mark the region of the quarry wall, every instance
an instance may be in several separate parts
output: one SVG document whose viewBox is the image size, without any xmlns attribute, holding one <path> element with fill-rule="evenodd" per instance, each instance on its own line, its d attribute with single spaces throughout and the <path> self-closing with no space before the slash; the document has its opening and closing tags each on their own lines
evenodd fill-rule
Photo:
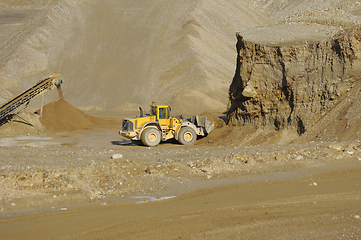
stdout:
<svg viewBox="0 0 361 240">
<path fill-rule="evenodd" d="M 257 127 L 271 126 L 278 130 L 292 127 L 300 136 L 317 123 L 320 119 L 345 98 L 350 90 L 354 87 L 358 80 L 360 65 L 361 32 L 359 28 L 353 28 L 341 32 L 327 40 L 311 44 L 306 43 L 296 46 L 268 46 L 246 41 L 241 35 L 237 34 L 237 63 L 235 75 L 229 90 L 230 101 L 227 121 L 233 125 L 243 126 L 249 123 Z"/>
</svg>

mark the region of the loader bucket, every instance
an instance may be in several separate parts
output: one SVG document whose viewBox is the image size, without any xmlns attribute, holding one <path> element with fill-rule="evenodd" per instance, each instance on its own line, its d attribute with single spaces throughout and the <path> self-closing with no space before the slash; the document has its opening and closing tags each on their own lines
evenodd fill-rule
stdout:
<svg viewBox="0 0 361 240">
<path fill-rule="evenodd" d="M 204 133 L 207 134 L 213 130 L 215 126 L 214 122 L 209 121 L 208 122 L 207 117 L 201 116 L 192 116 L 191 121 L 194 124 L 198 127 L 202 127 L 204 129 Z"/>
<path fill-rule="evenodd" d="M 207 120 L 205 122 L 205 128 L 206 134 L 208 134 L 214 129 L 215 125 L 215 123 Z"/>
</svg>

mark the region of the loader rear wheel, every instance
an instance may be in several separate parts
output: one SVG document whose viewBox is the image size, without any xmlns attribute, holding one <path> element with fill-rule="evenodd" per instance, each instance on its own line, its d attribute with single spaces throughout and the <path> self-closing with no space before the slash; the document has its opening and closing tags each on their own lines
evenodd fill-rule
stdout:
<svg viewBox="0 0 361 240">
<path fill-rule="evenodd" d="M 188 145 L 194 143 L 197 137 L 196 133 L 195 132 L 192 128 L 188 127 L 184 127 L 180 130 L 178 140 L 181 144 L 186 145 Z"/>
<path fill-rule="evenodd" d="M 149 127 L 149 128 L 144 129 L 141 136 L 141 140 L 144 145 L 150 147 L 154 147 L 158 145 L 160 143 L 161 139 L 161 135 L 158 129 L 153 127 Z"/>
</svg>

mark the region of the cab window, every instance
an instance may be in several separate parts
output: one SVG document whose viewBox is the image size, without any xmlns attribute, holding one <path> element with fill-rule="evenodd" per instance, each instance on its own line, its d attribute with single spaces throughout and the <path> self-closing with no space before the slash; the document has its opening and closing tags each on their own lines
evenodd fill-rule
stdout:
<svg viewBox="0 0 361 240">
<path fill-rule="evenodd" d="M 159 119 L 166 119 L 167 117 L 167 109 L 165 108 L 159 108 Z"/>
</svg>

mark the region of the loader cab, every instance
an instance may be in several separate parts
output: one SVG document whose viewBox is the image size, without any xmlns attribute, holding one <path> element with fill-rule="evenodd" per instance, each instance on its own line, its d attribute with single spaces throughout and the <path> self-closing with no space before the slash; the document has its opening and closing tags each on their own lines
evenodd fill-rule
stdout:
<svg viewBox="0 0 361 240">
<path fill-rule="evenodd" d="M 155 115 L 157 120 L 161 126 L 165 126 L 169 125 L 170 111 L 170 106 L 159 106 L 151 105 L 151 115 Z"/>
</svg>

